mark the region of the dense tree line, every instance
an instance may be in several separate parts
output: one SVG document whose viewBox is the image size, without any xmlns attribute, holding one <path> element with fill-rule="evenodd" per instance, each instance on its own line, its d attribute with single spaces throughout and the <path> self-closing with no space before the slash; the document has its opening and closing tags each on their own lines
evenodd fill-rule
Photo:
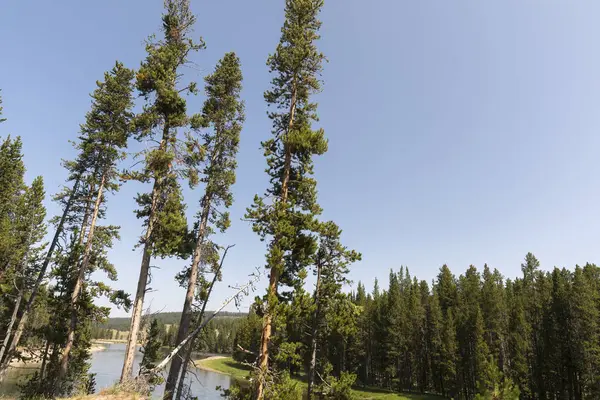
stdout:
<svg viewBox="0 0 600 400">
<path fill-rule="evenodd" d="M 239 326 L 244 322 L 245 318 L 240 317 L 238 313 L 229 313 L 237 315 L 233 317 L 220 316 L 213 319 L 198 337 L 192 350 L 198 353 L 223 354 L 234 354 L 235 347 L 234 342 Z M 156 328 L 158 332 L 157 339 L 161 346 L 171 348 L 176 345 L 176 336 L 178 329 L 177 324 L 165 323 L 163 319 L 153 316 L 151 320 L 143 324 L 143 330 L 148 336 L 154 322 L 156 320 Z M 109 324 L 98 324 L 92 327 L 90 335 L 92 339 L 104 339 L 113 340 L 126 336 L 127 331 L 124 331 L 109 327 L 113 325 Z M 180 313 L 173 313 L 179 322 Z M 166 319 L 171 321 L 174 317 Z M 122 322 L 117 325 L 122 327 Z"/>
<path fill-rule="evenodd" d="M 357 385 L 375 386 L 392 390 L 439 394 L 448 398 L 465 399 L 600 399 L 600 268 L 590 263 L 570 270 L 555 268 L 550 271 L 543 271 L 534 255 L 528 253 L 522 266 L 522 277 L 506 280 L 498 270 L 491 270 L 486 264 L 480 272 L 473 265 L 457 278 L 446 265 L 441 268 L 437 277 L 431 284 L 411 276 L 407 268 L 389 272 L 389 287 L 383 291 L 376 280 L 372 293 L 368 293 L 360 282 L 352 293 L 340 296 L 336 301 L 335 311 L 326 316 L 327 332 L 321 335 L 317 361 L 328 366 L 334 377 L 349 373 L 355 376 Z M 294 374 L 309 373 L 311 364 L 310 335 L 306 334 L 311 318 L 310 312 L 289 314 L 286 324 L 300 330 L 281 333 L 289 342 L 279 347 L 279 351 L 293 343 L 295 360 L 288 357 L 278 365 Z M 253 362 L 259 349 L 261 326 L 261 319 L 253 310 L 239 329 L 235 342 L 248 352 L 238 351 L 235 356 L 240 361 Z M 305 293 L 299 291 L 288 306 L 292 309 L 304 301 Z M 294 321 L 303 314 L 304 324 Z M 292 338 L 301 338 L 300 342 L 291 342 Z"/>
<path fill-rule="evenodd" d="M 110 317 L 94 326 L 94 329 L 112 329 L 125 332 L 127 331 L 130 325 L 130 317 Z M 153 313 L 151 317 L 157 320 L 159 324 L 166 325 L 175 325 L 179 323 L 181 316 L 181 312 L 160 312 L 156 313 Z M 236 312 L 222 311 L 216 319 L 219 319 L 223 317 L 234 318 L 241 318 L 246 316 L 248 312 L 234 311 Z"/>
</svg>

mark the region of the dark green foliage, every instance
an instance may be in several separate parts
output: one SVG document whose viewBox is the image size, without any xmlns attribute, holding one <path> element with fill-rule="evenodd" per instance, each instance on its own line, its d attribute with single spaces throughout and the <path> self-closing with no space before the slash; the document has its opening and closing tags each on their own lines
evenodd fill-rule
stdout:
<svg viewBox="0 0 600 400">
<path fill-rule="evenodd" d="M 25 167 L 22 160 L 22 144 L 20 138 L 13 139 L 9 137 L 0 143 L 0 326 L 2 326 L 0 348 L 0 381 L 11 360 L 20 357 L 20 352 L 12 342 L 19 323 L 22 311 L 29 298 L 30 291 L 36 278 L 45 244 L 42 242 L 46 233 L 46 211 L 43 204 L 45 193 L 42 177 L 35 178 L 29 188 L 24 182 Z"/>
<path fill-rule="evenodd" d="M 357 398 L 352 391 L 352 387 L 356 381 L 356 376 L 347 372 L 342 372 L 339 378 L 336 378 L 332 375 L 328 375 L 327 380 L 320 385 L 316 390 L 319 399 L 342 400 L 352 400 Z"/>
<path fill-rule="evenodd" d="M 219 62 L 213 73 L 205 78 L 207 99 L 204 104 L 201 116 L 195 116 L 192 120 L 193 128 L 198 129 L 200 124 L 205 129 L 199 132 L 200 141 L 188 135 L 188 150 L 190 154 L 190 164 L 198 163 L 197 169 L 189 168 L 188 175 L 192 186 L 199 181 L 204 184 L 204 193 L 201 199 L 193 234 L 193 255 L 191 265 L 185 272 L 187 290 L 183 306 L 181 319 L 177 335 L 177 344 L 190 333 L 193 316 L 193 305 L 195 298 L 206 305 L 208 293 L 212 280 L 205 277 L 206 273 L 216 274 L 216 278 L 220 280 L 218 247 L 208 239 L 217 230 L 224 233 L 230 224 L 228 209 L 233 203 L 231 187 L 235 182 L 236 158 L 239 146 L 241 128 L 244 120 L 244 106 L 240 98 L 242 79 L 240 61 L 234 53 L 227 53 Z M 172 360 L 165 388 L 165 399 L 170 399 L 173 395 L 182 367 L 181 357 Z M 194 147 L 202 148 L 202 153 L 194 152 Z M 212 331 L 205 331 L 209 336 Z"/>
<path fill-rule="evenodd" d="M 475 397 L 475 400 L 518 400 L 520 395 L 520 391 L 509 378 L 503 378 L 496 361 L 492 357 L 489 361 L 489 380 L 484 384 L 479 384 L 478 393 Z"/>
<path fill-rule="evenodd" d="M 25 167 L 22 160 L 22 140 L 18 137 L 13 140 L 10 136 L 0 143 L 0 275 L 2 275 L 9 269 L 19 260 L 21 254 L 13 252 L 17 245 L 18 239 L 16 236 L 17 227 L 13 222 L 12 216 L 16 214 L 20 198 L 25 188 L 23 177 L 25 171 Z"/>
<path fill-rule="evenodd" d="M 146 58 L 141 64 L 136 76 L 136 88 L 145 101 L 142 111 L 135 119 L 136 138 L 146 148 L 136 156 L 144 159 L 140 170 L 126 173 L 125 178 L 153 184 L 150 192 L 139 194 L 136 200 L 139 206 L 135 212 L 137 217 L 143 220 L 144 231 L 138 244 L 143 247 L 142 259 L 134 303 L 125 359 L 121 376 L 121 382 L 129 380 L 132 374 L 136 340 L 139 332 L 145 295 L 150 277 L 150 264 L 152 257 L 188 257 L 192 251 L 194 239 L 188 230 L 180 179 L 187 177 L 191 188 L 199 182 L 195 170 L 204 150 L 189 141 L 183 141 L 181 129 L 197 126 L 197 117 L 190 117 L 187 113 L 186 95 L 194 95 L 198 92 L 194 82 L 182 86 L 183 77 L 182 68 L 190 62 L 190 54 L 204 48 L 204 41 L 194 42 L 192 35 L 196 19 L 190 9 L 189 0 L 165 0 L 162 18 L 162 38 L 150 37 L 146 44 Z M 149 148 L 146 143 L 154 143 Z"/>
<path fill-rule="evenodd" d="M 95 299 L 103 295 L 116 305 L 127 307 L 130 302 L 127 295 L 119 290 L 113 290 L 104 282 L 90 279 L 95 271 L 104 271 L 112 281 L 117 279 L 115 267 L 108 261 L 108 251 L 118 237 L 118 227 L 97 225 L 98 221 L 105 217 L 106 209 L 106 194 L 119 189 L 117 163 L 124 158 L 123 150 L 130 132 L 131 108 L 133 104 L 131 85 L 133 72 L 117 62 L 114 68 L 104 76 L 105 80 L 97 83 L 97 88 L 92 95 L 92 106 L 81 129 L 81 135 L 74 146 L 77 151 L 77 159 L 63 163 L 69 173 L 68 180 L 78 182 L 55 197 L 56 201 L 63 206 L 68 203 L 72 206 L 65 215 L 65 221 L 52 262 L 51 281 L 44 289 L 44 296 L 38 299 L 37 307 L 33 311 L 35 316 L 43 309 L 50 317 L 44 320 L 34 319 L 25 337 L 26 342 L 36 341 L 45 345 L 42 357 L 43 368 L 35 378 L 29 382 L 23 393 L 29 396 L 53 397 L 87 393 L 93 389 L 94 379 L 88 374 L 93 326 L 107 317 L 110 309 L 95 305 Z M 42 184 L 35 181 L 32 190 L 38 198 L 43 198 L 43 188 L 34 190 Z M 34 250 L 27 253 L 39 267 L 40 259 L 39 251 Z M 44 219 L 41 214 L 30 224 L 36 226 Z M 39 234 L 32 239 L 40 240 L 44 233 Z"/>
<path fill-rule="evenodd" d="M 146 144 L 148 140 L 159 144 L 143 151 L 138 157 L 144 157 L 144 164 L 141 171 L 125 173 L 125 177 L 143 182 L 154 182 L 153 192 L 138 195 L 137 200 L 140 207 L 136 212 L 137 217 L 143 220 L 146 227 L 152 226 L 148 237 L 141 238 L 141 244 L 148 243 L 153 255 L 165 257 L 175 254 L 186 254 L 187 222 L 184 213 L 185 207 L 179 181 L 180 177 L 186 176 L 188 165 L 182 161 L 192 159 L 197 149 L 192 147 L 189 156 L 178 137 L 178 128 L 189 126 L 190 120 L 187 114 L 185 93 L 196 94 L 196 89 L 193 83 L 182 89 L 177 86 L 181 79 L 180 68 L 187 63 L 191 52 L 204 48 L 204 42 L 195 43 L 190 37 L 195 19 L 186 0 L 170 0 L 165 2 L 165 10 L 162 29 L 164 37 L 161 41 L 150 37 L 146 44 L 147 57 L 142 63 L 136 75 L 136 87 L 139 93 L 146 101 L 142 112 L 136 116 L 135 123 L 137 131 L 135 139 Z"/>
<path fill-rule="evenodd" d="M 153 319 L 149 327 L 145 344 L 141 350 L 143 357 L 140 366 L 140 374 L 143 374 L 152 369 L 159 360 L 160 353 L 159 352 L 162 345 L 160 338 L 161 333 L 158 320 L 157 319 Z"/>
<path fill-rule="evenodd" d="M 262 328 L 262 318 L 256 314 L 255 310 L 252 307 L 249 314 L 243 321 L 238 328 L 235 338 L 234 345 L 234 359 L 241 362 L 254 362 L 259 351 L 261 330 Z"/>
<path fill-rule="evenodd" d="M 362 344 L 355 347 L 357 364 L 354 368 L 363 384 L 439 393 L 449 397 L 465 399 L 516 399 L 552 399 L 556 398 L 581 399 L 598 398 L 598 351 L 600 342 L 598 322 L 600 307 L 598 290 L 600 269 L 592 264 L 572 271 L 557 268 L 550 272 L 541 272 L 537 260 L 529 253 L 523 268 L 523 278 L 504 282 L 500 274 L 485 267 L 481 276 L 473 266 L 457 280 L 444 265 L 430 293 L 422 283 L 420 300 L 415 295 L 416 281 L 409 286 L 405 271 L 390 275 L 390 290 L 364 297 L 363 290 L 355 298 L 366 314 L 359 317 L 359 338 Z"/>
<path fill-rule="evenodd" d="M 310 265 L 312 257 L 317 248 L 313 232 L 318 231 L 318 223 L 315 217 L 322 212 L 317 202 L 316 181 L 313 177 L 313 156 L 324 154 L 328 148 L 323 129 L 313 130 L 312 123 L 318 120 L 316 103 L 310 101 L 311 95 L 319 92 L 321 88 L 319 77 L 325 57 L 316 48 L 321 23 L 318 18 L 324 0 L 285 0 L 285 21 L 281 30 L 281 37 L 275 53 L 269 56 L 267 63 L 273 76 L 271 87 L 263 96 L 271 109 L 268 114 L 272 122 L 272 138 L 261 143 L 266 159 L 270 186 L 262 197 L 256 196 L 245 217 L 253 223 L 253 229 L 263 241 L 269 241 L 266 258 L 266 267 L 269 271 L 270 281 L 267 290 L 260 350 L 260 374 L 267 374 L 271 338 L 273 334 L 278 335 L 275 319 L 277 319 L 279 296 L 286 296 L 278 290 L 280 285 L 295 288 L 299 286 L 306 275 L 304 269 Z M 257 379 L 255 397 L 262 398 L 265 392 L 264 379 Z"/>
<path fill-rule="evenodd" d="M 202 176 L 199 180 L 206 184 L 201 206 L 209 205 L 208 221 L 223 233 L 230 223 L 228 213 L 218 211 L 220 206 L 227 208 L 231 206 L 233 202 L 231 187 L 235 182 L 235 170 L 237 166 L 236 156 L 239 148 L 240 134 L 244 118 L 244 105 L 240 98 L 240 94 L 242 87 L 242 76 L 239 58 L 233 53 L 227 53 L 219 62 L 213 74 L 205 77 L 207 98 L 202 111 L 202 122 L 203 126 L 212 128 L 203 131 L 200 135 L 202 141 L 201 145 L 207 160 L 201 172 Z"/>
<path fill-rule="evenodd" d="M 303 385 L 299 382 L 290 378 L 289 373 L 283 373 L 278 375 L 269 375 L 267 384 L 265 385 L 266 389 L 264 393 L 264 400 L 303 400 Z M 234 381 L 229 389 L 223 390 L 222 397 L 232 400 L 253 400 L 252 388 L 247 385 L 243 385 Z"/>
<path fill-rule="evenodd" d="M 140 369 L 139 374 L 145 376 L 150 385 L 156 385 L 162 383 L 162 378 L 160 375 L 152 373 L 151 370 L 155 367 L 157 362 L 160 361 L 162 342 L 160 337 L 161 331 L 158 320 L 157 319 L 153 319 L 148 329 L 147 333 L 146 340 L 141 350 L 143 357 L 140 363 Z"/>
<path fill-rule="evenodd" d="M 112 317 L 95 326 L 95 331 L 98 332 L 103 329 L 113 330 L 112 329 L 124 332 L 129 328 L 130 322 L 130 317 Z M 170 325 L 177 324 L 180 320 L 181 316 L 181 312 L 162 312 L 153 314 L 153 318 L 157 320 L 160 325 Z M 224 319 L 242 319 L 247 316 L 247 313 L 237 312 L 230 312 L 224 311 L 219 313 L 215 320 Z M 211 314 L 211 311 L 207 310 L 205 314 Z M 96 336 L 93 338 L 100 338 Z"/>
<path fill-rule="evenodd" d="M 539 262 L 529 253 L 523 266 L 523 277 L 505 281 L 498 271 L 492 271 L 484 266 L 482 275 L 472 266 L 457 279 L 445 265 L 432 285 L 412 279 L 405 268 L 390 273 L 388 290 L 381 290 L 376 280 L 372 294 L 366 294 L 364 286 L 359 282 L 356 292 L 347 296 L 353 307 L 348 309 L 343 295 L 336 297 L 323 317 L 323 328 L 320 332 L 315 395 L 330 393 L 335 382 L 349 382 L 350 376 L 355 376 L 357 385 L 374 386 L 393 390 L 440 394 L 447 398 L 464 399 L 590 400 L 600 398 L 598 383 L 600 342 L 600 268 L 591 264 L 569 270 L 556 268 L 548 272 L 540 271 Z M 311 314 L 298 313 L 302 291 L 296 289 L 290 309 L 295 311 L 285 315 L 285 340 L 278 341 L 275 356 L 290 361 L 278 367 L 297 373 L 290 365 L 300 362 L 308 374 L 310 357 L 308 322 L 312 320 Z M 253 329 L 239 330 L 246 343 L 259 343 L 260 331 L 256 325 Z M 237 357 L 251 362 L 253 357 L 240 353 Z"/>
<path fill-rule="evenodd" d="M 274 108 L 269 114 L 273 124 L 273 138 L 262 142 L 268 166 L 267 171 L 272 184 L 263 197 L 256 196 L 254 203 L 248 210 L 246 217 L 253 221 L 253 228 L 263 240 L 272 238 L 267 259 L 267 267 L 280 277 L 282 284 L 293 286 L 301 269 L 310 263 L 310 255 L 317 249 L 309 231 L 316 230 L 314 216 L 322 212 L 316 201 L 316 182 L 311 176 L 313 172 L 312 156 L 324 154 L 328 148 L 323 129 L 312 130 L 311 123 L 318 120 L 316 112 L 317 104 L 310 101 L 310 95 L 320 91 L 321 86 L 318 76 L 321 72 L 324 56 L 318 52 L 315 43 L 319 38 L 318 31 L 321 24 L 317 17 L 323 2 L 322 0 L 286 0 L 286 21 L 282 30 L 281 41 L 275 53 L 269 57 L 267 63 L 274 76 L 271 89 L 264 94 L 269 106 Z M 274 198 L 273 202 L 266 201 Z"/>
</svg>

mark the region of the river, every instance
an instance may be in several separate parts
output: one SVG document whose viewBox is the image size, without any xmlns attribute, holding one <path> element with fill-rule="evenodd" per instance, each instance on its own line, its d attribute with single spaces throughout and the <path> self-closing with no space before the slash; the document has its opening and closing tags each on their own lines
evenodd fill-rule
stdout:
<svg viewBox="0 0 600 400">
<path fill-rule="evenodd" d="M 124 358 L 125 344 L 121 343 L 102 344 L 105 348 L 92 354 L 90 373 L 96 373 L 96 391 L 98 392 L 106 388 L 113 386 L 119 379 Z M 229 388 L 231 380 L 229 376 L 208 371 L 192 368 L 188 378 L 188 383 L 191 378 L 191 394 L 201 399 L 214 400 L 221 400 L 220 393 L 215 387 Z M 12 390 L 9 390 L 9 383 L 0 393 L 15 390 L 14 380 L 21 380 L 28 374 L 32 373 L 34 369 L 28 368 L 24 369 L 13 370 L 8 374 L 13 382 L 10 386 Z M 153 393 L 153 398 L 160 398 L 164 390 L 164 385 L 159 385 Z M 142 355 L 138 350 L 135 357 L 134 371 L 138 371 L 139 365 Z"/>
</svg>

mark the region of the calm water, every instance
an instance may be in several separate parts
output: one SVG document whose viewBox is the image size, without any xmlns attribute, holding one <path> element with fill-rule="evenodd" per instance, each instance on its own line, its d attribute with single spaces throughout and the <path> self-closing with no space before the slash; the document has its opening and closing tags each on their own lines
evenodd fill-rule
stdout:
<svg viewBox="0 0 600 400">
<path fill-rule="evenodd" d="M 92 356 L 90 372 L 96 374 L 96 390 L 99 391 L 115 384 L 119 379 L 124 358 L 125 344 L 121 343 L 114 343 L 112 344 L 102 344 L 106 347 L 104 350 L 93 353 Z M 192 394 L 200 399 L 215 400 L 221 400 L 220 392 L 216 390 L 217 385 L 227 389 L 230 385 L 230 377 L 226 375 L 200 370 L 196 368 L 192 368 L 192 373 L 189 374 L 188 383 L 191 378 L 192 388 Z M 23 369 L 11 370 L 10 375 L 13 378 L 9 380 L 11 384 L 6 383 L 0 390 L 0 394 L 14 391 L 14 381 L 21 380 L 28 374 L 32 372 L 31 368 Z M 142 355 L 139 351 L 136 354 L 134 368 L 134 372 L 138 371 Z M 156 387 L 153 397 L 160 398 L 164 390 L 164 385 Z"/>
</svg>

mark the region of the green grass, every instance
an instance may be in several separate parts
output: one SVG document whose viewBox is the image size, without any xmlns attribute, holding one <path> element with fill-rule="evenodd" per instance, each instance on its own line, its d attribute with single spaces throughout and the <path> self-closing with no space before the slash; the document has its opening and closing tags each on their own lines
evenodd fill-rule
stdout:
<svg viewBox="0 0 600 400">
<path fill-rule="evenodd" d="M 245 378 L 249 373 L 251 369 L 243 364 L 237 362 L 228 356 L 227 358 L 211 359 L 202 360 L 196 361 L 196 364 L 201 367 L 218 372 L 232 376 L 236 379 L 241 380 Z"/>
<path fill-rule="evenodd" d="M 199 367 L 204 368 L 229 375 L 239 380 L 243 380 L 250 372 L 250 368 L 242 364 L 237 362 L 228 356 L 227 358 L 200 360 L 195 362 Z M 357 388 L 354 391 L 358 399 L 365 400 L 444 400 L 440 397 L 429 395 L 403 394 L 399 394 L 376 388 L 369 389 Z"/>
<path fill-rule="evenodd" d="M 387 391 L 382 389 L 376 388 L 372 388 L 368 389 L 354 389 L 354 392 L 357 397 L 362 400 L 443 400 L 443 398 L 437 396 L 431 395 L 409 394 L 400 394 Z"/>
</svg>

